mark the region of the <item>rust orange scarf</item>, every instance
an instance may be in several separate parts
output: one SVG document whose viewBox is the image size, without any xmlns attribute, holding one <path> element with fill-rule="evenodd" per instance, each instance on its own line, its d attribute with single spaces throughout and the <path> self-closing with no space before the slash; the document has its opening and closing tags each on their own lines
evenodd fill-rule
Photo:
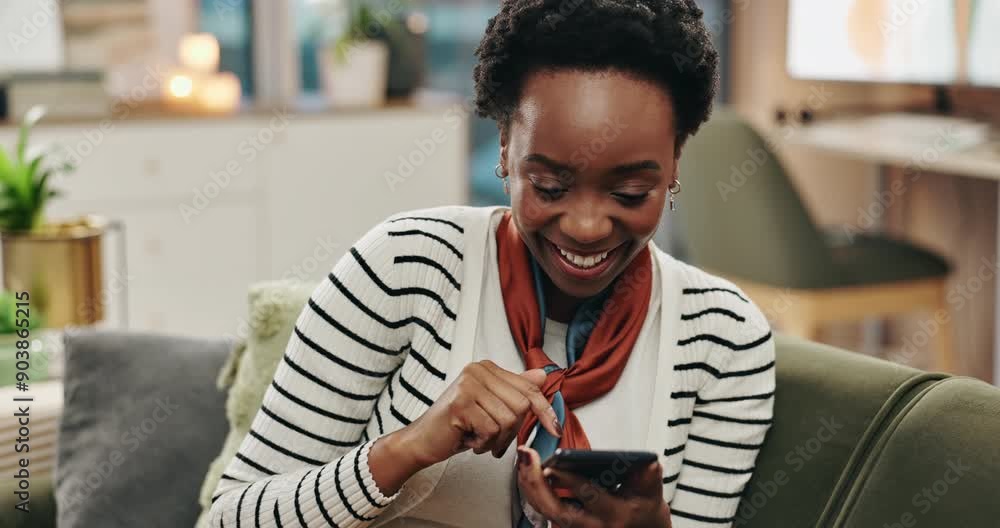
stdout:
<svg viewBox="0 0 1000 528">
<path fill-rule="evenodd" d="M 532 257 L 507 211 L 500 223 L 496 232 L 501 287 L 506 314 L 512 335 L 528 369 L 545 368 L 549 372 L 541 390 L 551 403 L 559 392 L 565 405 L 563 431 L 557 447 L 588 450 L 590 445 L 586 434 L 572 410 L 593 401 L 612 389 L 621 376 L 646 317 L 652 288 L 651 255 L 648 246 L 635 257 L 626 269 L 612 284 L 612 289 L 577 360 L 567 369 L 556 368 L 542 348 L 544 338 L 540 305 L 533 279 Z M 518 446 L 525 443 L 538 419 L 532 414 L 523 423 L 518 433 Z"/>
</svg>

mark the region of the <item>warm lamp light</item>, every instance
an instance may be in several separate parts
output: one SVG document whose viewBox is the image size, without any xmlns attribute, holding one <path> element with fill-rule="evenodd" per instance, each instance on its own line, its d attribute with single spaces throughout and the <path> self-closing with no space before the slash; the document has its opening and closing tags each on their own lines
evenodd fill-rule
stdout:
<svg viewBox="0 0 1000 528">
<path fill-rule="evenodd" d="M 194 90 L 194 83 L 191 76 L 184 74 L 176 74 L 169 79 L 168 86 L 168 95 L 175 99 L 184 99 L 190 97 Z"/>
<path fill-rule="evenodd" d="M 214 73 L 218 71 L 220 52 L 219 43 L 213 35 L 206 33 L 184 35 L 179 44 L 179 56 L 181 65 L 195 71 L 205 73 Z"/>
<path fill-rule="evenodd" d="M 236 110 L 239 106 L 241 95 L 241 85 L 237 76 L 229 71 L 215 75 L 207 76 L 197 84 L 195 96 L 198 106 L 205 111 L 215 113 L 228 113 Z"/>
<path fill-rule="evenodd" d="M 182 68 L 178 68 L 168 73 L 165 83 L 162 86 L 162 97 L 164 102 L 170 110 L 187 112 L 193 110 L 196 105 L 195 97 L 198 89 L 202 82 L 201 76 L 194 72 L 189 71 Z"/>
</svg>

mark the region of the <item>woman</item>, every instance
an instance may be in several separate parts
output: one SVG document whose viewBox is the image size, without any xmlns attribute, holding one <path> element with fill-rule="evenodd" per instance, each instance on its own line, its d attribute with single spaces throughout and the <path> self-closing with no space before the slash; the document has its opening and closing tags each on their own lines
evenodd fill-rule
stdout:
<svg viewBox="0 0 1000 528">
<path fill-rule="evenodd" d="M 717 56 L 694 0 L 653 0 L 568 3 L 507 0 L 489 24 L 479 49 L 475 75 L 478 112 L 496 119 L 501 133 L 498 174 L 511 198 L 511 208 L 448 207 L 397 214 L 367 232 L 317 288 L 302 314 L 251 430 L 216 491 L 211 517 L 217 526 L 540 526 L 548 519 L 561 526 L 730 526 L 771 418 L 774 384 L 773 342 L 765 318 L 734 285 L 670 258 L 650 242 L 667 204 L 680 189 L 676 167 L 685 140 L 707 119 L 717 83 Z M 541 459 L 557 447 L 650 450 L 659 454 L 659 462 L 636 470 L 614 494 L 567 474 L 541 470 Z"/>
</svg>

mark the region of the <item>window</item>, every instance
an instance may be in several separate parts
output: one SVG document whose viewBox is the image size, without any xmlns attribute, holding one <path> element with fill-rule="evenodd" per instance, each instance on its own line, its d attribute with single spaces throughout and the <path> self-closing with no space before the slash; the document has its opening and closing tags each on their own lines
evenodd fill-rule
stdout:
<svg viewBox="0 0 1000 528">
<path fill-rule="evenodd" d="M 244 96 L 252 96 L 254 91 L 253 38 L 253 25 L 251 0 L 202 0 L 199 13 L 199 30 L 215 35 L 220 45 L 220 71 L 231 71 L 240 79 Z"/>
</svg>

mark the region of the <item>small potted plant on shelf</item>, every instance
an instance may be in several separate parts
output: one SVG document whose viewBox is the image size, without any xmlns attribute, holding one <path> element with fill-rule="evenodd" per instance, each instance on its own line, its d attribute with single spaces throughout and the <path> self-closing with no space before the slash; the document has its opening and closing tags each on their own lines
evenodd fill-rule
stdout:
<svg viewBox="0 0 1000 528">
<path fill-rule="evenodd" d="M 384 31 L 395 31 L 395 22 L 388 16 L 379 17 L 375 7 L 366 0 L 347 0 L 346 27 L 340 35 L 322 49 L 318 55 L 322 86 L 328 100 L 333 106 L 374 107 L 384 104 L 388 87 L 389 47 L 380 37 Z"/>
<path fill-rule="evenodd" d="M 94 299 L 100 299 L 102 276 L 102 239 L 108 224 L 102 217 L 88 215 L 66 221 L 46 222 L 45 209 L 47 202 L 60 194 L 53 186 L 55 176 L 73 171 L 72 164 L 57 160 L 55 148 L 38 149 L 29 147 L 29 137 L 33 128 L 45 113 L 45 107 L 33 107 L 24 116 L 14 151 L 7 151 L 0 145 L 0 250 L 2 257 L 4 288 L 15 292 L 28 291 L 30 296 L 30 311 L 32 318 L 44 314 L 47 326 L 56 328 L 75 324 L 79 325 L 95 323 L 103 318 L 103 306 Z"/>
</svg>

